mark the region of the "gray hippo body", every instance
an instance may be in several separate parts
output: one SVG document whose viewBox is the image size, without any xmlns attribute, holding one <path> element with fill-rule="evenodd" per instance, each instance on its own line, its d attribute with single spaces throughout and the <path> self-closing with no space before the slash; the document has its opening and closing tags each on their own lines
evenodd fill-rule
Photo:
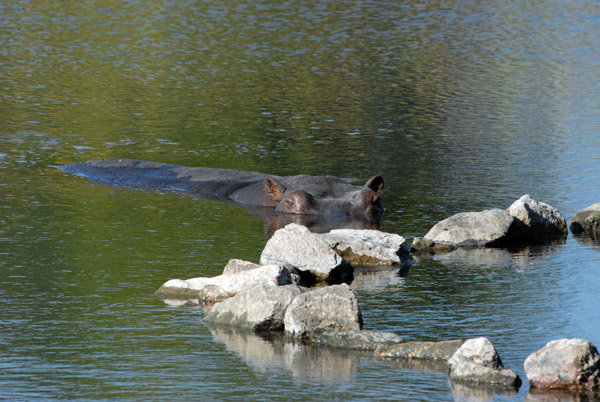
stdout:
<svg viewBox="0 0 600 402">
<path fill-rule="evenodd" d="M 309 176 L 303 175 L 283 177 L 230 169 L 192 167 L 128 159 L 100 159 L 61 167 L 62 170 L 100 182 L 116 185 L 182 191 L 221 201 L 233 201 L 249 207 L 272 208 L 278 213 L 301 215 L 320 215 L 338 218 L 358 218 L 377 219 L 383 211 L 380 201 L 380 196 L 385 185 L 382 176 L 374 176 L 363 186 L 352 185 L 341 179 L 330 176 Z"/>
</svg>

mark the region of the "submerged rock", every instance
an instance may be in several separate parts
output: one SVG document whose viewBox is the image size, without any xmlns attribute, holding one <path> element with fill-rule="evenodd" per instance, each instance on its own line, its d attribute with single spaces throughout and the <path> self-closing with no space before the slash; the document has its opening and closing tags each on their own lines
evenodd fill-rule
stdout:
<svg viewBox="0 0 600 402">
<path fill-rule="evenodd" d="M 492 343 L 484 337 L 467 340 L 452 356 L 448 361 L 450 368 L 449 376 L 451 380 L 458 380 L 467 382 L 480 383 L 517 387 L 520 387 L 522 382 L 518 375 L 512 371 L 504 368 L 500 358 Z"/>
<path fill-rule="evenodd" d="M 383 346 L 403 342 L 402 337 L 394 333 L 388 332 L 378 332 L 366 330 L 353 330 L 351 331 L 345 331 L 318 333 L 312 333 L 306 338 L 310 343 L 324 345 L 342 349 L 365 350 L 375 350 Z"/>
<path fill-rule="evenodd" d="M 347 284 L 342 284 L 320 288 L 297 296 L 288 307 L 284 317 L 285 331 L 295 338 L 302 338 L 316 332 L 349 331 L 362 329 L 362 316 L 355 296 Z"/>
<path fill-rule="evenodd" d="M 272 286 L 263 284 L 247 289 L 224 301 L 216 304 L 203 320 L 217 324 L 234 326 L 258 332 L 263 331 L 284 331 L 284 315 L 288 307 L 295 298 L 307 290 L 296 285 Z"/>
<path fill-rule="evenodd" d="M 570 226 L 572 233 L 577 234 L 582 234 L 596 239 L 600 238 L 600 203 L 597 203 L 581 210 L 575 214 L 571 221 Z"/>
<path fill-rule="evenodd" d="M 568 232 L 566 221 L 557 209 L 545 203 L 536 201 L 526 194 L 512 204 L 507 210 L 509 214 L 518 219 L 524 224 L 526 229 L 523 236 L 530 240 L 557 237 L 567 236 Z"/>
<path fill-rule="evenodd" d="M 463 344 L 463 340 L 448 340 L 450 341 L 430 342 L 407 342 L 394 344 L 380 347 L 374 351 L 375 355 L 379 357 L 408 359 L 439 360 L 447 361 L 460 347 Z"/>
<path fill-rule="evenodd" d="M 524 364 L 526 375 L 532 387 L 560 389 L 577 388 L 592 390 L 598 390 L 600 386 L 600 356 L 595 346 L 589 342 L 582 339 L 562 339 L 549 342 L 543 348 L 527 357 Z"/>
<path fill-rule="evenodd" d="M 260 259 L 260 264 L 277 264 L 294 267 L 303 272 L 310 272 L 317 282 L 323 281 L 329 284 L 351 283 L 353 276 L 353 269 L 350 264 L 330 247 L 318 236 L 310 232 L 306 227 L 296 224 L 290 224 L 282 229 L 277 230 L 268 242 L 262 252 Z"/>
<path fill-rule="evenodd" d="M 158 289 L 155 294 L 164 299 L 198 299 L 200 290 L 209 285 L 216 285 L 222 289 L 230 295 L 234 295 L 245 289 L 264 283 L 281 286 L 292 283 L 292 278 L 289 270 L 279 265 L 266 265 L 255 269 L 231 274 L 225 274 L 214 277 L 201 277 L 184 280 L 178 279 L 169 280 Z"/>
</svg>

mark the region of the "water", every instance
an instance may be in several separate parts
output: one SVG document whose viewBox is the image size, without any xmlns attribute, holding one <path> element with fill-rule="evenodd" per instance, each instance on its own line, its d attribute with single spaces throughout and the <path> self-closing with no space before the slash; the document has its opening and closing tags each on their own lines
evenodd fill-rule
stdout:
<svg viewBox="0 0 600 402">
<path fill-rule="evenodd" d="M 383 229 L 410 238 L 423 235 L 432 225 L 454 213 L 506 206 L 525 193 L 557 207 L 568 220 L 580 209 L 599 201 L 600 83 L 600 6 L 592 1 L 485 2 L 286 1 L 264 2 L 83 2 L 7 0 L 0 5 L 0 400 L 430 400 L 535 400 L 526 381 L 518 393 L 463 387 L 449 383 L 443 366 L 374 359 L 371 354 L 326 350 L 208 329 L 198 309 L 169 307 L 152 294 L 166 279 L 217 275 L 230 257 L 256 261 L 270 233 L 269 223 L 236 205 L 217 203 L 182 195 L 108 187 L 62 173 L 53 166 L 104 157 L 128 157 L 197 166 L 228 167 L 277 174 L 331 174 L 361 183 L 377 173 L 385 177 Z M 547 342 L 562 337 L 582 337 L 600 346 L 599 245 L 571 236 L 566 243 L 515 251 L 495 250 L 482 253 L 420 259 L 405 279 L 389 272 L 359 277 L 354 285 L 368 329 L 396 331 L 408 340 L 436 340 L 488 336 L 506 364 L 524 379 L 523 360 Z"/>
</svg>

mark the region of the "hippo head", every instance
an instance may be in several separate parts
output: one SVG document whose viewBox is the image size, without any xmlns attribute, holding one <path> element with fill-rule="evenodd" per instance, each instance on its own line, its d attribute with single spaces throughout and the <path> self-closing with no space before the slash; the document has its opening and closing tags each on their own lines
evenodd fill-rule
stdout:
<svg viewBox="0 0 600 402">
<path fill-rule="evenodd" d="M 276 204 L 276 211 L 280 213 L 304 215 L 326 215 L 334 217 L 358 217 L 377 218 L 384 211 L 379 200 L 384 187 L 384 179 L 380 176 L 374 176 L 363 186 L 355 186 L 335 177 L 327 176 L 316 177 L 312 176 L 296 176 L 284 183 L 269 177 L 265 179 L 265 190 L 267 194 Z"/>
</svg>

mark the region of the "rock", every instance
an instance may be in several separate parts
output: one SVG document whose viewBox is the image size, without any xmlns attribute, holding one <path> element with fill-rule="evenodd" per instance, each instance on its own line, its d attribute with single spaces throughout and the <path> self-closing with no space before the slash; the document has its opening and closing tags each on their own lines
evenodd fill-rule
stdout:
<svg viewBox="0 0 600 402">
<path fill-rule="evenodd" d="M 414 261 L 410 254 L 410 248 L 404 238 L 399 235 L 373 230 L 341 229 L 337 229 L 324 234 L 318 234 L 326 243 L 330 247 L 340 255 L 347 261 L 354 265 L 409 265 Z"/>
<path fill-rule="evenodd" d="M 509 214 L 518 219 L 524 224 L 527 229 L 527 233 L 523 234 L 530 239 L 567 236 L 568 232 L 566 221 L 562 216 L 557 209 L 545 203 L 538 202 L 526 194 L 512 204 L 507 210 Z"/>
<path fill-rule="evenodd" d="M 198 294 L 198 299 L 200 304 L 212 304 L 223 301 L 229 298 L 231 296 L 224 290 L 216 285 L 208 285 L 201 288 Z"/>
<path fill-rule="evenodd" d="M 226 266 L 224 267 L 223 274 L 231 274 L 251 270 L 258 268 L 260 265 L 250 262 L 238 259 L 230 259 Z"/>
<path fill-rule="evenodd" d="M 401 343 L 380 347 L 374 352 L 377 357 L 393 358 L 412 359 L 439 360 L 447 361 L 460 347 L 464 342 L 461 340 L 449 340 L 451 341 L 429 342 L 409 342 Z"/>
<path fill-rule="evenodd" d="M 252 287 L 262 283 L 267 283 L 278 286 L 292 284 L 292 279 L 289 270 L 279 265 L 266 265 L 255 269 L 232 274 L 221 275 L 214 277 L 201 277 L 184 280 L 178 279 L 169 280 L 158 289 L 155 294 L 164 299 L 198 299 L 200 290 L 206 286 L 211 285 L 216 285 L 222 289 L 230 295 L 238 293 L 242 290 Z"/>
<path fill-rule="evenodd" d="M 277 264 L 294 267 L 303 272 L 310 272 L 317 282 L 325 282 L 329 284 L 351 283 L 353 276 L 353 267 L 330 247 L 318 236 L 310 232 L 306 227 L 296 224 L 289 224 L 283 228 L 277 230 L 267 243 L 260 257 L 260 264 Z"/>
<path fill-rule="evenodd" d="M 597 203 L 577 212 L 571 221 L 570 226 L 572 233 L 577 234 L 582 234 L 594 238 L 600 238 L 600 203 Z"/>
<path fill-rule="evenodd" d="M 204 319 L 204 321 L 222 325 L 229 325 L 252 330 L 256 332 L 267 331 L 284 331 L 284 315 L 288 307 L 296 297 L 307 290 L 296 285 L 276 286 L 262 284 L 251 288 L 247 289 L 224 301 L 216 304 Z"/>
<path fill-rule="evenodd" d="M 362 318 L 356 297 L 347 284 L 343 284 L 319 288 L 300 295 L 294 299 L 286 311 L 284 319 L 285 331 L 296 338 L 303 338 L 314 332 L 347 331 L 362 329 Z"/>
<path fill-rule="evenodd" d="M 575 388 L 593 390 L 598 390 L 600 386 L 600 356 L 595 346 L 589 342 L 582 339 L 562 339 L 549 342 L 543 348 L 527 357 L 524 364 L 526 375 L 532 387 L 560 389 Z"/>
<path fill-rule="evenodd" d="M 450 368 L 449 376 L 451 380 L 457 380 L 476 383 L 482 383 L 516 387 L 520 387 L 522 381 L 517 374 L 510 370 L 504 368 L 500 358 L 492 343 L 484 337 L 467 340 L 452 356 L 448 361 Z"/>
<path fill-rule="evenodd" d="M 480 212 L 469 212 L 456 214 L 434 225 L 424 237 L 417 242 L 417 244 L 413 243 L 413 247 L 418 250 L 425 248 L 431 248 L 435 251 L 450 251 L 459 247 L 503 247 L 515 241 L 520 234 L 522 224 L 507 212 L 499 209 L 493 209 Z"/>
<path fill-rule="evenodd" d="M 324 345 L 331 347 L 342 349 L 365 350 L 375 350 L 382 346 L 403 342 L 403 339 L 397 334 L 389 332 L 377 332 L 366 330 L 354 330 L 350 331 L 346 331 L 319 333 L 311 333 L 307 339 L 310 343 Z"/>
</svg>

